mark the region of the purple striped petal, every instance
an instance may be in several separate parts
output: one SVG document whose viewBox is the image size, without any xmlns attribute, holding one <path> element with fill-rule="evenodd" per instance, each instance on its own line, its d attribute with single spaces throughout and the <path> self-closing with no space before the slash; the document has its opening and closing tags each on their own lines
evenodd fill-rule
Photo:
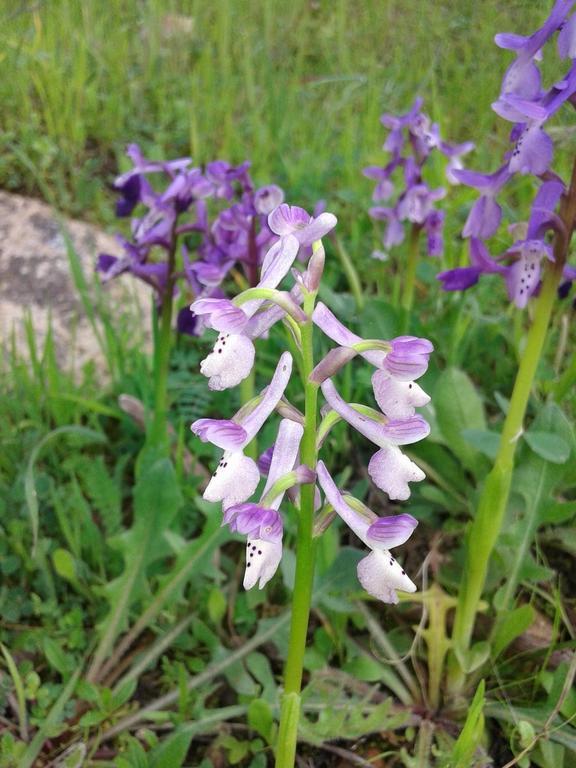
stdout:
<svg viewBox="0 0 576 768">
<path fill-rule="evenodd" d="M 405 543 L 412 534 L 419 522 L 410 514 L 403 513 L 403 514 L 381 517 L 368 528 L 367 534 L 367 538 L 381 545 L 386 549 L 391 549 Z"/>
<path fill-rule="evenodd" d="M 228 525 L 231 531 L 272 542 L 281 541 L 283 532 L 283 525 L 281 517 L 277 510 L 263 507 L 253 503 L 242 503 L 230 507 L 224 512 L 223 523 Z"/>
<path fill-rule="evenodd" d="M 209 442 L 225 450 L 233 450 L 243 448 L 249 441 L 246 431 L 241 425 L 229 420 L 221 420 L 205 418 L 195 421 L 191 426 L 191 430 L 195 434 L 204 442 Z"/>
<path fill-rule="evenodd" d="M 394 445 L 402 445 L 411 444 L 427 437 L 430 432 L 430 426 L 422 416 L 415 415 L 407 419 L 397 420 L 390 420 L 387 424 L 383 426 L 383 432 L 387 440 Z"/>
<path fill-rule="evenodd" d="M 400 381 L 408 381 L 417 379 L 426 372 L 430 354 L 433 350 L 433 345 L 426 339 L 409 336 L 402 336 L 391 340 L 392 349 L 384 359 L 383 368 Z"/>
<path fill-rule="evenodd" d="M 216 330 L 226 333 L 238 333 L 243 329 L 247 322 L 248 318 L 241 308 L 237 307 L 230 301 L 226 299 L 206 298 L 197 300 L 191 304 L 190 309 L 194 314 L 206 316 L 205 321 L 208 326 Z"/>
</svg>

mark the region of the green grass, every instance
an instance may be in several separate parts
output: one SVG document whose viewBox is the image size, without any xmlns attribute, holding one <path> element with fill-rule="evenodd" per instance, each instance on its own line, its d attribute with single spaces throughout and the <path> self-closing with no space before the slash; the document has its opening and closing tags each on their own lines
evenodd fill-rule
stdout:
<svg viewBox="0 0 576 768">
<path fill-rule="evenodd" d="M 126 143 L 139 140 L 151 153 L 168 156 L 189 152 L 200 163 L 218 156 L 238 162 L 250 157 L 257 182 L 276 181 L 286 186 L 289 198 L 311 202 L 319 197 L 368 200 L 371 186 L 359 173 L 365 163 L 379 160 L 384 133 L 378 119 L 383 110 L 404 110 L 418 92 L 425 97 L 427 109 L 441 124 L 446 136 L 457 141 L 472 138 L 482 145 L 481 160 L 491 165 L 491 135 L 498 122 L 489 105 L 498 91 L 499 79 L 509 56 L 492 43 L 493 34 L 502 30 L 530 30 L 542 16 L 539 2 L 387 0 L 295 0 L 291 4 L 272 0 L 216 0 L 210 3 L 190 0 L 106 0 L 53 0 L 37 3 L 4 2 L 0 4 L 2 77 L 0 82 L 1 128 L 0 187 L 49 197 L 63 210 L 97 220 L 111 218 L 105 183 L 113 177 Z M 182 30 L 170 36 L 165 27 L 171 23 Z M 190 21 L 170 21 L 170 14 L 180 14 Z"/>
</svg>

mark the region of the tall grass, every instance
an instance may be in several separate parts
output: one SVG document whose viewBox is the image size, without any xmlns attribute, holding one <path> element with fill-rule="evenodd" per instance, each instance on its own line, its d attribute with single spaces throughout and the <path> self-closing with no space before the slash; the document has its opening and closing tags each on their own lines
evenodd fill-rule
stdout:
<svg viewBox="0 0 576 768">
<path fill-rule="evenodd" d="M 103 179 L 113 176 L 126 142 L 136 140 L 158 154 L 192 153 L 197 162 L 220 156 L 239 161 L 251 157 L 257 180 L 276 179 L 304 200 L 339 194 L 352 204 L 359 193 L 365 200 L 371 186 L 358 173 L 364 162 L 378 159 L 383 132 L 377 119 L 383 110 L 405 109 L 417 91 L 426 98 L 427 108 L 442 124 L 446 135 L 456 140 L 483 136 L 494 129 L 490 108 L 502 71 L 503 55 L 491 42 L 495 31 L 531 29 L 542 14 L 539 3 L 523 1 L 423 0 L 241 0 L 106 0 L 56 0 L 33 2 L 1 0 L 0 11 L 2 77 L 0 81 L 1 129 L 0 186 L 41 195 L 40 179 L 51 188 L 61 209 L 99 219 L 107 218 Z"/>
</svg>

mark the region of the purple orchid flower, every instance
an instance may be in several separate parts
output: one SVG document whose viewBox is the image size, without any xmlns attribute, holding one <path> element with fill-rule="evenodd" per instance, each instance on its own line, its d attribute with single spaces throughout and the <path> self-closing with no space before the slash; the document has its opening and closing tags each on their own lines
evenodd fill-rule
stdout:
<svg viewBox="0 0 576 768">
<path fill-rule="evenodd" d="M 437 279 L 441 281 L 443 289 L 447 291 L 456 291 L 465 290 L 476 284 L 482 274 L 506 274 L 506 267 L 500 264 L 490 257 L 486 245 L 479 239 L 471 236 L 469 249 L 471 266 L 455 268 L 438 274 Z"/>
<path fill-rule="evenodd" d="M 487 174 L 466 170 L 456 170 L 452 173 L 461 183 L 480 191 L 481 195 L 472 207 L 469 214 L 462 233 L 464 237 L 471 237 L 487 239 L 496 232 L 500 224 L 502 213 L 502 209 L 495 199 L 496 196 L 512 176 L 507 163 L 492 174 Z"/>
<path fill-rule="evenodd" d="M 240 307 L 225 299 L 207 299 L 196 300 L 190 307 L 193 313 L 203 316 L 207 325 L 221 332 L 212 351 L 201 363 L 201 373 L 209 379 L 209 389 L 220 391 L 235 386 L 249 374 L 253 366 L 255 354 L 253 339 L 265 331 L 261 326 L 248 323 L 262 306 L 265 300 L 253 300 L 245 303 Z M 297 255 L 299 244 L 295 237 L 289 235 L 276 242 L 269 251 L 262 266 L 262 276 L 256 288 L 276 288 L 289 271 Z"/>
<path fill-rule="evenodd" d="M 192 424 L 191 429 L 204 442 L 209 442 L 225 450 L 220 462 L 204 492 L 203 499 L 214 502 L 221 501 L 224 508 L 246 501 L 254 492 L 258 484 L 260 475 L 256 462 L 243 454 L 243 450 L 258 432 L 264 422 L 277 406 L 289 381 L 292 368 L 292 356 L 287 352 L 281 356 L 270 384 L 263 392 L 251 410 L 241 409 L 231 420 L 199 419 Z"/>
<path fill-rule="evenodd" d="M 282 557 L 282 544 L 283 524 L 279 510 L 285 491 L 263 504 L 275 483 L 292 472 L 297 462 L 300 444 L 303 433 L 302 425 L 284 418 L 280 424 L 271 459 L 267 482 L 262 493 L 259 503 L 240 503 L 229 507 L 224 511 L 223 524 L 228 524 L 231 530 L 247 536 L 246 553 L 246 566 L 243 584 L 245 589 L 250 589 L 257 583 L 261 590 L 275 573 Z M 306 481 L 313 481 L 314 474 L 306 473 L 294 473 L 293 478 L 294 484 Z"/>
<path fill-rule="evenodd" d="M 405 543 L 412 534 L 418 523 L 410 514 L 382 517 L 378 517 L 365 506 L 362 515 L 352 507 L 338 489 L 323 462 L 319 461 L 316 469 L 318 480 L 327 500 L 335 511 L 372 552 L 359 562 L 357 569 L 358 579 L 367 592 L 386 603 L 398 604 L 397 591 L 413 593 L 417 588 L 398 561 L 391 555 L 389 550 Z"/>
<path fill-rule="evenodd" d="M 390 420 L 385 418 L 377 419 L 360 412 L 343 400 L 338 393 L 330 378 L 321 384 L 323 394 L 331 408 L 360 433 L 377 445 L 379 449 L 372 457 L 369 463 L 368 472 L 374 483 L 388 494 L 390 499 L 406 500 L 410 495 L 409 482 L 418 482 L 425 478 L 424 472 L 401 452 L 398 446 L 414 443 L 426 437 L 430 430 L 428 423 L 421 416 L 416 415 L 406 419 Z"/>
<path fill-rule="evenodd" d="M 508 269 L 506 275 L 509 298 L 520 308 L 524 308 L 539 285 L 541 273 L 541 263 L 544 258 L 554 262 L 552 247 L 543 240 L 546 231 L 552 224 L 554 211 L 564 190 L 563 184 L 555 181 L 550 181 L 542 184 L 534 200 L 525 239 L 517 241 L 505 254 L 517 258 Z"/>
<path fill-rule="evenodd" d="M 323 237 L 336 226 L 337 220 L 333 214 L 324 212 L 315 217 L 310 216 L 304 209 L 297 206 L 290 206 L 284 203 L 269 213 L 268 224 L 272 232 L 283 238 L 291 235 L 295 237 L 302 246 L 309 246 Z"/>
<path fill-rule="evenodd" d="M 430 355 L 434 347 L 428 340 L 410 336 L 403 336 L 390 340 L 388 352 L 378 349 L 363 349 L 359 352 L 368 362 L 378 368 L 372 377 L 372 381 L 375 397 L 382 412 L 391 419 L 402 419 L 414 416 L 416 407 L 425 406 L 431 399 L 415 381 L 426 372 Z M 314 323 L 330 338 L 342 347 L 352 350 L 365 344 L 364 340 L 347 329 L 321 301 L 316 306 L 313 316 Z"/>
</svg>

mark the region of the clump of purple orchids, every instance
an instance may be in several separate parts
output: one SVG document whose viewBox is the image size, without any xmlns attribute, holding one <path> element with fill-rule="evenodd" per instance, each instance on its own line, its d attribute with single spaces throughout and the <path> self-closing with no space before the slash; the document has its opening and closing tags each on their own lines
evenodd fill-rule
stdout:
<svg viewBox="0 0 576 768">
<path fill-rule="evenodd" d="M 429 425 L 414 409 L 429 403 L 429 398 L 415 381 L 426 371 L 432 346 L 428 340 L 406 336 L 386 341 L 361 339 L 346 328 L 323 303 L 314 304 L 324 265 L 324 250 L 319 240 L 336 226 L 336 217 L 326 212 L 313 219 L 303 209 L 282 204 L 269 214 L 268 227 L 279 238 L 264 257 L 259 284 L 232 299 L 202 298 L 192 303 L 191 310 L 218 333 L 214 348 L 201 365 L 201 372 L 209 378 L 210 389 L 231 388 L 248 376 L 254 364 L 254 341 L 282 321 L 291 331 L 303 356 L 306 331 L 315 325 L 339 345 L 320 362 L 303 383 L 305 389 L 321 389 L 328 404 L 317 430 L 314 413 L 314 459 L 333 424 L 342 418 L 378 447 L 367 468 L 374 483 L 392 499 L 404 500 L 410 496 L 409 482 L 424 480 L 424 472 L 400 450 L 400 446 L 416 442 L 428 435 Z M 373 552 L 359 564 L 358 576 L 365 589 L 386 602 L 397 602 L 396 590 L 411 592 L 417 588 L 388 550 L 407 541 L 417 523 L 409 514 L 379 518 L 357 500 L 338 490 L 323 461 L 309 465 L 299 451 L 311 413 L 301 413 L 287 398 L 286 391 L 292 375 L 293 359 L 289 352 L 283 352 L 268 386 L 229 420 L 202 418 L 192 425 L 193 433 L 223 450 L 223 455 L 203 495 L 206 500 L 222 503 L 225 525 L 248 538 L 244 587 L 264 586 L 274 574 L 281 559 L 283 526 L 279 507 L 287 490 L 298 507 L 297 485 L 319 482 L 326 501 Z M 375 398 L 380 410 L 363 405 L 345 403 L 331 379 L 338 369 L 358 353 L 376 368 L 372 378 Z M 274 410 L 282 416 L 274 446 L 265 452 L 258 463 L 244 454 L 244 450 Z M 315 244 L 305 270 L 292 269 L 300 249 Z M 280 283 L 291 271 L 295 282 L 289 291 L 277 290 Z M 258 502 L 249 501 L 259 485 L 261 472 L 267 478 Z M 320 506 L 319 491 L 315 491 L 316 511 Z"/>
<path fill-rule="evenodd" d="M 131 221 L 130 239 L 118 235 L 117 240 L 122 250 L 121 255 L 99 254 L 97 269 L 105 282 L 123 273 L 130 273 L 154 288 L 159 309 L 180 292 L 188 300 L 178 313 L 177 325 L 179 332 L 197 335 L 203 331 L 202 323 L 193 317 L 189 309 L 190 299 L 224 296 L 222 283 L 233 268 L 241 268 L 248 285 L 256 285 L 264 254 L 278 238 L 267 225 L 267 215 L 283 201 L 284 193 L 277 185 L 256 188 L 250 176 L 248 161 L 236 167 L 220 160 L 208 163 L 205 168 L 193 167 L 190 157 L 167 161 L 152 161 L 145 158 L 137 145 L 131 144 L 126 151 L 133 167 L 116 179 L 113 186 L 119 196 L 115 212 L 119 218 L 129 217 L 139 208 L 143 213 Z M 190 258 L 193 249 L 196 258 Z"/>
<path fill-rule="evenodd" d="M 401 172 L 404 176 L 401 190 L 391 206 L 373 206 L 369 212 L 372 219 L 386 221 L 386 227 L 383 237 L 383 250 L 377 250 L 372 253 L 374 258 L 384 260 L 388 259 L 390 249 L 403 243 L 406 237 L 405 226 L 409 225 L 416 236 L 423 229 L 427 235 L 427 255 L 435 257 L 441 256 L 443 249 L 444 212 L 436 207 L 436 203 L 445 196 L 446 191 L 443 187 L 432 189 L 425 178 L 425 168 L 433 152 L 439 152 L 448 159 L 445 171 L 446 178 L 451 185 L 459 183 L 455 171 L 462 168 L 461 158 L 475 147 L 471 141 L 455 145 L 442 141 L 439 128 L 422 110 L 423 99 L 417 98 L 409 111 L 402 115 L 382 114 L 381 121 L 390 132 L 382 148 L 392 155 L 385 166 L 371 166 L 364 169 L 364 175 L 377 181 L 372 197 L 375 202 L 390 200 L 394 196 L 395 188 L 393 177 Z"/>
<path fill-rule="evenodd" d="M 477 190 L 481 194 L 471 209 L 463 231 L 463 236 L 470 239 L 470 266 L 448 270 L 437 276 L 446 291 L 465 290 L 476 284 L 483 274 L 498 274 L 505 278 L 509 299 L 522 309 L 540 288 L 542 263 L 555 261 L 555 255 L 547 238 L 551 230 L 561 231 L 562 224 L 557 214 L 558 203 L 566 189 L 564 182 L 551 168 L 554 150 L 553 141 L 545 129 L 548 122 L 565 103 L 576 104 L 576 15 L 569 16 L 575 0 L 556 0 L 548 19 L 530 37 L 507 33 L 496 35 L 495 42 L 500 47 L 513 52 L 516 56 L 504 75 L 499 98 L 491 106 L 499 116 L 513 124 L 510 134 L 511 147 L 505 154 L 503 163 L 495 172 L 488 174 L 459 169 L 452 172 L 460 182 Z M 495 235 L 501 223 L 502 209 L 496 198 L 516 173 L 533 175 L 539 183 L 528 222 L 521 234 L 504 252 L 492 258 L 484 241 Z M 544 88 L 538 64 L 544 56 L 544 50 L 555 36 L 559 59 L 569 61 L 569 68 L 562 78 Z M 565 296 L 576 276 L 576 268 L 563 265 L 564 282 L 560 290 Z M 518 224 L 510 229 L 517 233 Z"/>
</svg>

